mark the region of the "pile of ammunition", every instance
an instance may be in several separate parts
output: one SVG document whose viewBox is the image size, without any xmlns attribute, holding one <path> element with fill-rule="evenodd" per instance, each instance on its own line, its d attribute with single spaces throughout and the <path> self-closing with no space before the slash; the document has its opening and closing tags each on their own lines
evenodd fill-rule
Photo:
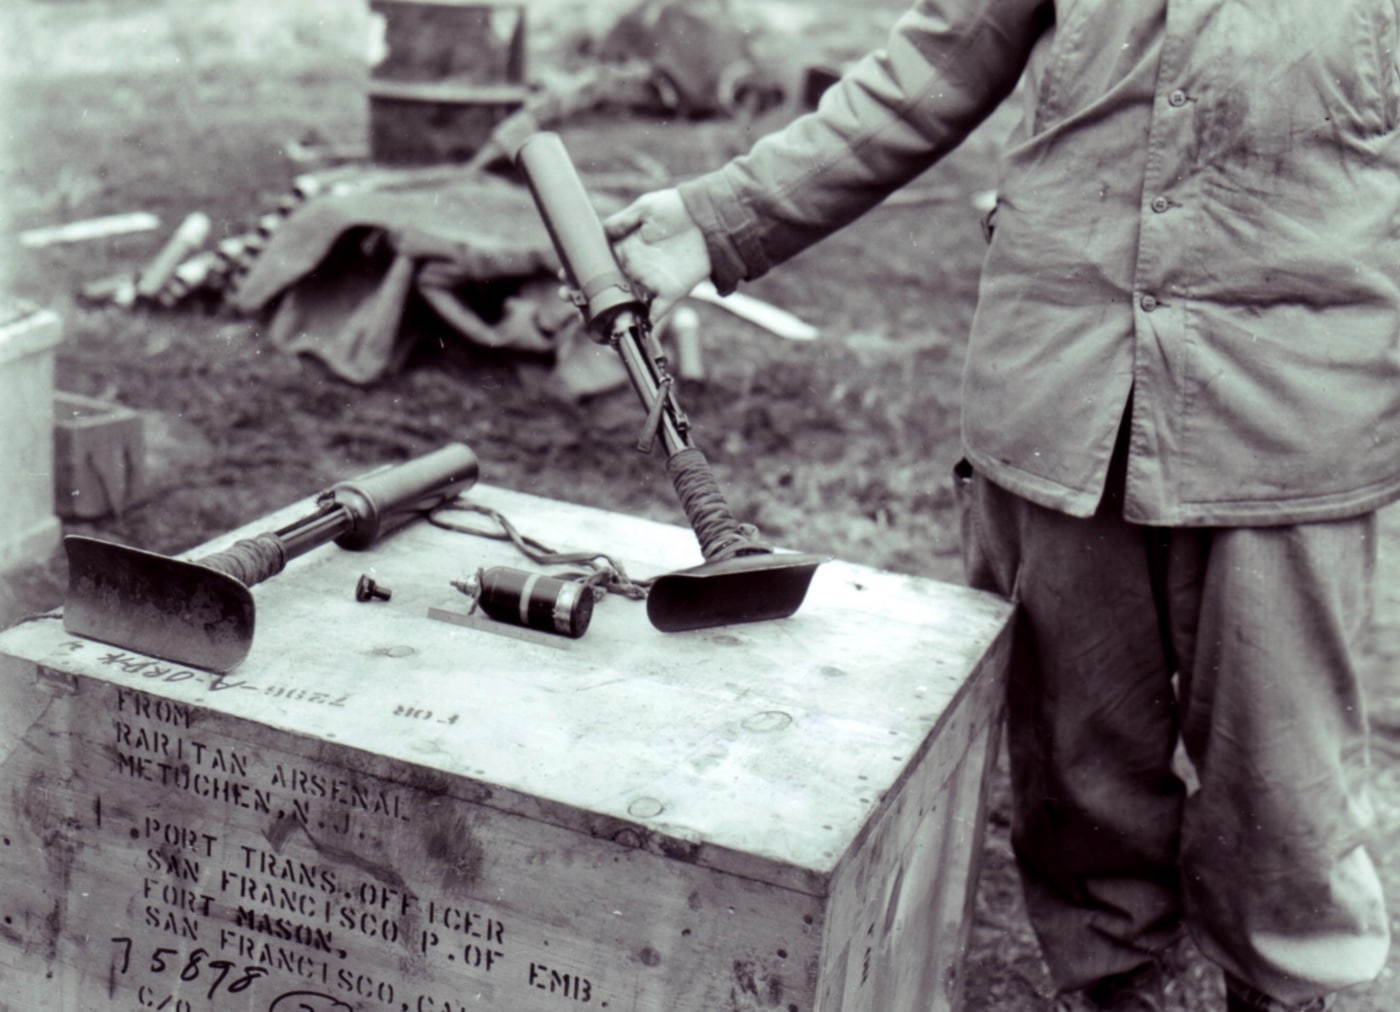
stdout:
<svg viewBox="0 0 1400 1012">
<path fill-rule="evenodd" d="M 106 278 L 83 286 L 79 295 L 90 304 L 112 304 L 126 309 L 139 304 L 171 309 L 199 296 L 220 301 L 233 291 L 276 231 L 293 212 L 324 189 L 322 181 L 315 175 L 298 176 L 289 192 L 282 196 L 273 208 L 260 216 L 252 230 L 219 239 L 212 247 L 207 247 L 212 231 L 212 221 L 203 211 L 192 212 L 183 220 L 153 259 L 142 270 Z"/>
</svg>

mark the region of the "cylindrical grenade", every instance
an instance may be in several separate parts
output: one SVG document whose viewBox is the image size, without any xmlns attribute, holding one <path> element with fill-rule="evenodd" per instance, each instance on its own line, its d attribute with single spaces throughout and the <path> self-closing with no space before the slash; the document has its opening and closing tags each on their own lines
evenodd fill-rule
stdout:
<svg viewBox="0 0 1400 1012">
<path fill-rule="evenodd" d="M 149 265 L 143 270 L 138 278 L 136 288 L 139 297 L 154 300 L 170 280 L 177 267 L 206 241 L 212 225 L 210 218 L 202 212 L 195 212 L 188 215 Z"/>
<path fill-rule="evenodd" d="M 477 579 L 476 598 L 479 607 L 491 618 L 516 625 L 574 638 L 581 637 L 587 629 L 593 613 L 594 600 L 591 587 L 578 580 L 562 580 L 545 575 L 502 566 L 482 570 Z"/>
</svg>

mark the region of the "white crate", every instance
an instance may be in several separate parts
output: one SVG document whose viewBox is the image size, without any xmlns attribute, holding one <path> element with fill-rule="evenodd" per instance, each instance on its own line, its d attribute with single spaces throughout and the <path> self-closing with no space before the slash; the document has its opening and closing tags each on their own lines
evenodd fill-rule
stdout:
<svg viewBox="0 0 1400 1012">
<path fill-rule="evenodd" d="M 4 504 L 0 511 L 0 573 L 21 564 L 43 560 L 57 545 L 60 528 L 53 510 L 53 431 L 54 350 L 61 340 L 61 322 L 54 313 L 0 298 L 0 486 Z"/>
<path fill-rule="evenodd" d="M 58 619 L 35 619 L 0 636 L 0 1010 L 164 1008 L 177 1012 L 299 1012 L 306 1008 L 420 1012 L 594 1010 L 617 1012 L 919 1012 L 956 1008 L 982 826 L 983 786 L 997 735 L 1010 608 L 1001 600 L 962 588 L 835 561 L 820 567 L 802 609 L 790 619 L 676 634 L 653 630 L 638 601 L 604 599 L 582 639 L 539 642 L 427 618 L 431 609 L 467 609 L 448 583 L 491 565 L 525 566 L 510 545 L 413 524 L 366 553 L 319 548 L 255 591 L 259 622 L 252 653 L 235 671 L 220 677 L 66 635 Z M 509 516 L 524 533 L 563 548 L 614 552 L 638 578 L 699 563 L 691 531 L 479 486 L 468 496 Z M 362 572 L 394 590 L 391 602 L 356 603 L 353 589 Z M 286 511 L 237 533 L 245 536 L 291 519 Z"/>
</svg>

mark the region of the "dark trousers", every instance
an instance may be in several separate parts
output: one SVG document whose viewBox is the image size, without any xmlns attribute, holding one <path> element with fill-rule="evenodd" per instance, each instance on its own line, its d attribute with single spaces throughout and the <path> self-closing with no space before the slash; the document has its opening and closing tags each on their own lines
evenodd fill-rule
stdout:
<svg viewBox="0 0 1400 1012">
<path fill-rule="evenodd" d="M 1297 1001 L 1371 979 L 1383 968 L 1390 940 L 1379 879 L 1366 847 L 1373 818 L 1367 791 L 1366 722 L 1354 658 L 1367 618 L 1376 547 L 1375 514 L 1334 522 L 1262 528 L 1167 529 L 1128 524 L 1111 493 L 1098 515 L 1082 520 L 1039 507 L 969 472 L 959 475 L 965 565 L 970 584 L 1010 597 L 1019 604 L 1008 701 L 1008 742 L 1014 798 L 1013 839 L 1030 916 L 1055 981 L 1066 990 L 1136 966 L 1171 943 L 1184 923 L 1204 953 L 1236 978 L 1282 1001 Z"/>
</svg>

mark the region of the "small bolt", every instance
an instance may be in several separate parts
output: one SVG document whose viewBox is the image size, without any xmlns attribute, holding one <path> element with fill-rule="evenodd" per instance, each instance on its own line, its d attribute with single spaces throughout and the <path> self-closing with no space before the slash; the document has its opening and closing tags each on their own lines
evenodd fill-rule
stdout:
<svg viewBox="0 0 1400 1012">
<path fill-rule="evenodd" d="M 364 602 L 373 600 L 386 601 L 391 599 L 392 591 L 388 588 L 378 584 L 368 575 L 361 575 L 356 585 L 355 597 L 357 601 Z"/>
</svg>

